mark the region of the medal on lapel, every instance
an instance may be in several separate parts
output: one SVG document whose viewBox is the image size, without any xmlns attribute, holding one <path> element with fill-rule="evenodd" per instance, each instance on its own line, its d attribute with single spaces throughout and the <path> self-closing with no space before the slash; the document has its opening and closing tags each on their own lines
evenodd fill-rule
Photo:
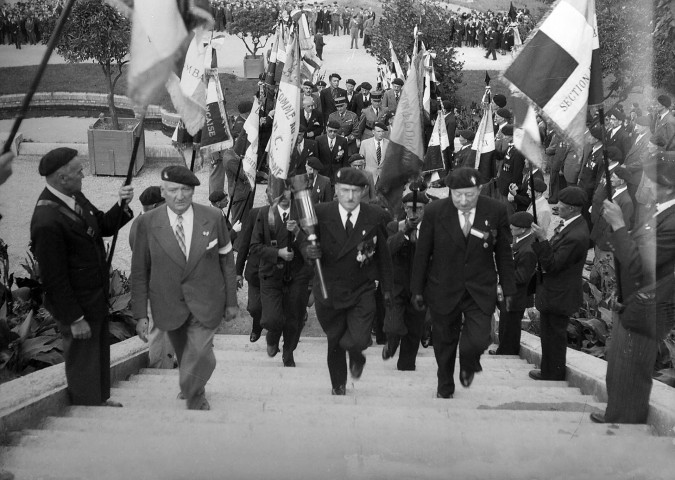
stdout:
<svg viewBox="0 0 675 480">
<path fill-rule="evenodd" d="M 208 236 L 210 232 L 208 231 L 203 231 L 202 234 L 204 236 Z"/>
</svg>

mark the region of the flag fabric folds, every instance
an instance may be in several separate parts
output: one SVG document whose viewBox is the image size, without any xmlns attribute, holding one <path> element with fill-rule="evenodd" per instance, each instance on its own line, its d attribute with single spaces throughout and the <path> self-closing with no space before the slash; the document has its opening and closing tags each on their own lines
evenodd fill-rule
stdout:
<svg viewBox="0 0 675 480">
<path fill-rule="evenodd" d="M 495 138 L 493 122 L 492 107 L 489 98 L 490 87 L 486 87 L 486 96 L 489 100 L 483 103 L 484 107 L 484 111 L 475 136 L 472 148 L 476 153 L 474 167 L 482 174 L 484 182 L 493 178 L 492 165 L 492 157 L 495 150 Z"/>
<path fill-rule="evenodd" d="M 259 140 L 260 108 L 258 100 L 254 96 L 253 101 L 253 108 L 245 122 L 243 128 L 244 134 L 238 137 L 235 147 L 235 153 L 243 152 L 242 165 L 242 169 L 252 188 L 254 188 L 256 177 Z M 245 145 L 239 145 L 240 141 L 245 142 Z"/>
<path fill-rule="evenodd" d="M 545 118 L 551 121 L 560 134 L 578 148 L 582 148 L 588 105 L 602 103 L 602 78 L 599 74 L 597 24 L 595 12 L 595 0 L 560 0 L 553 7 L 549 14 L 523 47 L 502 76 L 515 95 L 520 95 L 540 110 Z"/>
<path fill-rule="evenodd" d="M 533 107 L 521 98 L 517 97 L 513 97 L 514 120 L 514 130 L 513 139 L 515 148 L 519 150 L 527 159 L 539 168 L 543 167 L 543 148 L 535 111 Z"/>
<path fill-rule="evenodd" d="M 394 49 L 391 40 L 389 40 L 389 43 L 391 59 L 395 69 L 395 72 L 391 72 L 394 74 L 394 78 L 398 77 L 403 78 L 405 77 L 405 73 L 402 68 Z"/>
<path fill-rule="evenodd" d="M 201 150 L 202 157 L 211 158 L 216 154 L 233 146 L 233 140 L 225 107 L 225 103 L 218 75 L 217 68 L 213 68 L 206 71 L 207 85 L 207 105 L 205 122 L 201 134 Z"/>
<path fill-rule="evenodd" d="M 421 173 L 426 174 L 445 169 L 445 159 L 449 153 L 450 143 L 442 111 L 439 111 L 436 120 L 431 137 L 429 141 L 427 150 L 424 156 L 424 162 Z"/>
</svg>

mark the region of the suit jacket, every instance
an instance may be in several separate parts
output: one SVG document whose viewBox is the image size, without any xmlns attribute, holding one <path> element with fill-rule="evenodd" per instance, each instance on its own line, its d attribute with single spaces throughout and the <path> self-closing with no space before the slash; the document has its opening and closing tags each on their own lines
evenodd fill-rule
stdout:
<svg viewBox="0 0 675 480">
<path fill-rule="evenodd" d="M 324 134 L 317 138 L 317 149 L 318 157 L 324 167 L 320 173 L 330 179 L 332 184 L 334 184 L 337 171 L 344 166 L 348 165 L 347 142 L 346 138 L 339 135 L 336 136 L 334 147 L 331 151 L 329 147 L 328 137 Z"/>
<path fill-rule="evenodd" d="M 223 154 L 223 162 L 227 179 L 228 191 L 229 198 L 232 203 L 244 202 L 248 198 L 251 191 L 251 186 L 244 172 L 243 166 L 239 169 L 239 165 L 241 161 L 239 156 L 236 155 L 232 149 L 226 149 Z"/>
<path fill-rule="evenodd" d="M 385 91 L 382 98 L 382 107 L 391 111 L 395 113 L 400 97 L 400 93 L 397 100 L 394 90 L 390 89 Z"/>
<path fill-rule="evenodd" d="M 516 211 L 526 211 L 531 203 L 532 199 L 528 193 L 528 188 L 530 185 L 530 177 L 538 178 L 544 181 L 544 177 L 543 173 L 541 169 L 537 169 L 533 174 L 530 174 L 529 171 L 523 176 L 523 179 L 518 189 L 517 193 L 514 197 L 514 202 Z"/>
<path fill-rule="evenodd" d="M 246 119 L 244 118 L 240 115 L 239 115 L 234 119 L 233 124 L 231 130 L 232 137 L 235 141 L 239 135 L 243 130 L 243 129 Z"/>
<path fill-rule="evenodd" d="M 388 111 L 387 109 L 380 107 L 376 113 L 372 105 L 369 106 L 361 111 L 358 128 L 359 139 L 363 140 L 374 137 L 373 129 L 376 122 L 384 120 L 382 119 Z"/>
<path fill-rule="evenodd" d="M 590 202 L 594 191 L 597 185 L 601 175 L 601 170 L 603 163 L 603 157 L 602 148 L 600 148 L 593 153 L 591 149 L 585 150 L 580 173 L 579 172 L 578 184 L 587 194 Z"/>
<path fill-rule="evenodd" d="M 642 159 L 647 153 L 647 149 L 649 142 L 650 135 L 647 133 L 640 138 L 632 145 L 625 158 L 623 164 L 626 169 L 630 173 L 630 177 L 627 181 L 628 183 L 637 187 L 641 181 L 643 169 Z"/>
<path fill-rule="evenodd" d="M 531 305 L 531 299 L 528 293 L 528 287 L 532 279 L 535 272 L 537 261 L 537 257 L 532 248 L 535 238 L 533 233 L 519 241 L 515 241 L 512 248 L 514 260 L 516 293 L 512 297 L 512 301 L 509 306 L 511 311 L 519 311 L 524 310 Z"/>
<path fill-rule="evenodd" d="M 377 162 L 377 152 L 376 154 L 377 146 L 374 137 L 366 140 L 362 141 L 360 148 L 359 153 L 365 157 L 366 162 L 365 169 L 373 175 L 374 182 L 377 183 L 377 181 L 381 172 L 382 163 L 384 162 L 385 155 L 390 142 L 390 140 L 383 138 L 381 141 L 381 161 L 379 166 Z"/>
<path fill-rule="evenodd" d="M 632 141 L 630 136 L 623 126 L 621 126 L 616 133 L 612 136 L 607 135 L 607 146 L 613 146 L 618 147 L 622 154 L 622 161 L 619 163 L 623 163 L 632 145 Z"/>
<path fill-rule="evenodd" d="M 594 194 L 590 218 L 593 226 L 590 235 L 590 239 L 594 241 L 598 248 L 604 250 L 608 249 L 607 241 L 612 229 L 601 214 L 603 201 L 607 198 L 605 185 L 603 180 L 598 186 Z M 632 227 L 632 220 L 634 213 L 634 207 L 633 202 L 627 190 L 623 189 L 619 194 L 613 193 L 613 202 L 619 205 L 622 211 L 624 222 L 630 231 Z"/>
<path fill-rule="evenodd" d="M 363 93 L 359 93 L 354 96 L 354 104 L 355 108 L 354 112 L 360 117 L 364 109 L 371 105 L 371 100 L 372 98 L 370 92 L 368 95 L 368 99 L 366 100 Z"/>
<path fill-rule="evenodd" d="M 408 301 L 411 297 L 410 284 L 416 247 L 416 243 L 412 242 L 410 236 L 404 232 L 399 230 L 399 222 L 395 220 L 386 225 L 389 235 L 387 243 L 392 258 L 393 270 L 393 288 L 392 295 L 395 297 L 401 297 Z"/>
<path fill-rule="evenodd" d="M 503 196 L 507 196 L 509 192 L 509 186 L 512 182 L 518 185 L 522 184 L 523 170 L 525 166 L 525 158 L 521 152 L 514 147 L 509 147 L 506 152 L 497 180 L 497 185 L 499 190 Z"/>
<path fill-rule="evenodd" d="M 563 315 L 571 315 L 577 311 L 583 302 L 582 285 L 582 275 L 589 243 L 589 233 L 587 223 L 582 216 L 578 216 L 575 220 L 558 234 L 554 234 L 550 240 L 533 243 L 532 247 L 537 255 L 543 272 L 542 281 L 537 287 L 535 301 L 536 308 L 540 311 Z"/>
<path fill-rule="evenodd" d="M 304 110 L 300 115 L 301 126 L 305 128 L 305 138 L 309 138 L 314 141 L 315 139 L 323 133 L 324 129 L 323 117 L 317 110 L 313 110 L 310 115 L 309 122 L 305 117 Z M 311 136 L 307 136 L 310 131 L 313 135 Z"/>
<path fill-rule="evenodd" d="M 426 205 L 415 254 L 411 285 L 412 294 L 423 294 L 429 308 L 440 314 L 448 314 L 457 306 L 466 290 L 484 313 L 491 315 L 496 307 L 498 274 L 504 295 L 515 294 L 514 268 L 511 246 L 512 239 L 506 207 L 502 202 L 483 196 L 479 196 L 471 234 L 465 238 L 460 226 L 458 211 L 449 197 Z"/>
<path fill-rule="evenodd" d="M 452 112 L 445 115 L 444 119 L 450 145 L 450 152 L 454 151 L 454 140 L 456 135 L 456 131 L 457 125 L 455 116 Z"/>
<path fill-rule="evenodd" d="M 393 287 L 391 258 L 387 245 L 387 234 L 386 230 L 387 214 L 379 207 L 361 202 L 359 215 L 351 235 L 348 238 L 339 213 L 337 201 L 316 205 L 316 213 L 318 220 L 318 235 L 322 252 L 321 262 L 325 281 L 328 292 L 328 300 L 323 300 L 318 282 L 314 283 L 314 293 L 316 301 L 335 309 L 348 308 L 356 304 L 362 294 L 375 290 L 375 280 L 379 281 L 382 292 L 391 292 Z M 356 259 L 359 251 L 366 251 L 373 250 L 372 258 L 362 264 Z M 308 244 L 305 239 L 303 250 Z"/>
<path fill-rule="evenodd" d="M 258 275 L 258 271 L 260 260 L 259 256 L 252 252 L 250 248 L 251 239 L 256 220 L 261 207 L 257 207 L 250 210 L 243 224 L 237 240 L 236 248 L 237 254 L 235 266 L 236 274 L 244 277 L 248 282 L 255 281 Z"/>
<path fill-rule="evenodd" d="M 663 119 L 656 118 L 655 122 L 654 135 L 658 135 L 665 139 L 667 143 L 666 150 L 672 150 L 675 146 L 675 118 L 671 112 L 668 112 Z"/>
<path fill-rule="evenodd" d="M 83 315 L 88 322 L 103 322 L 108 312 L 108 294 L 109 274 L 106 262 L 106 255 L 102 237 L 113 235 L 117 229 L 118 222 L 121 218 L 120 226 L 125 224 L 134 216 L 129 209 L 122 209 L 117 203 L 106 213 L 101 212 L 88 201 L 82 193 L 76 194 L 76 200 L 82 209 L 82 215 L 78 215 L 46 187 L 39 196 L 30 224 L 31 249 L 40 267 L 41 280 L 45 293 L 45 307 L 60 324 L 69 325 Z"/>
<path fill-rule="evenodd" d="M 472 150 L 471 143 L 459 149 L 453 153 L 451 169 L 467 166 L 466 167 L 474 168 L 475 163 L 476 151 Z"/>
<path fill-rule="evenodd" d="M 352 95 L 350 99 L 349 94 L 346 95 L 347 103 L 347 110 L 356 113 L 356 106 L 355 99 L 358 94 L 353 91 L 352 90 Z M 357 116 L 358 118 L 358 113 Z"/>
<path fill-rule="evenodd" d="M 354 112 L 347 110 L 342 117 L 337 111 L 329 115 L 329 121 L 334 120 L 340 123 L 340 128 L 337 134 L 346 138 L 348 142 L 348 154 L 351 155 L 357 152 L 358 148 L 356 145 L 356 139 L 360 139 L 358 130 L 359 120 Z"/>
<path fill-rule="evenodd" d="M 329 202 L 333 200 L 333 191 L 330 180 L 328 177 L 319 174 L 315 174 L 315 180 L 310 191 L 310 195 L 314 204 L 324 203 Z"/>
<path fill-rule="evenodd" d="M 190 250 L 187 260 L 181 251 L 170 223 L 166 206 L 155 208 L 140 217 L 137 234 L 133 247 L 131 280 L 132 286 L 132 311 L 136 319 L 147 317 L 148 299 L 151 306 L 154 321 L 159 329 L 168 331 L 177 329 L 192 315 L 208 328 L 215 328 L 222 322 L 225 306 L 237 306 L 236 288 L 226 288 L 226 281 L 234 286 L 233 279 L 226 279 L 225 255 L 219 255 L 219 249 L 231 246 L 224 217 L 217 209 L 193 203 L 194 219 Z"/>
<path fill-rule="evenodd" d="M 290 164 L 289 177 L 306 173 L 306 166 L 307 158 L 311 156 L 317 157 L 318 154 L 317 149 L 316 142 L 309 139 L 305 139 L 303 145 L 303 149 L 301 153 L 298 150 L 297 145 L 293 147 L 291 153 Z"/>
<path fill-rule="evenodd" d="M 334 96 L 331 87 L 327 87 L 320 91 L 320 98 L 321 110 L 323 117 L 323 122 L 326 126 L 328 119 L 329 115 L 337 110 L 334 100 L 335 97 L 346 97 L 346 91 L 338 86 L 337 91 Z"/>
</svg>

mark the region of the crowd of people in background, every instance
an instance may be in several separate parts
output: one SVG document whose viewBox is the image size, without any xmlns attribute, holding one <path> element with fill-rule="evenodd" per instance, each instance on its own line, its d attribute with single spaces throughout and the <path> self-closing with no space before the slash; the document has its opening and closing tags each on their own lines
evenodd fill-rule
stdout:
<svg viewBox="0 0 675 480">
<path fill-rule="evenodd" d="M 54 16 L 58 15 L 63 7 L 63 0 L 35 0 L 28 2 L 6 3 L 0 6 L 0 45 L 15 45 L 17 49 L 21 49 L 22 45 L 27 44 L 34 45 L 41 42 L 44 38 L 47 24 Z"/>
</svg>

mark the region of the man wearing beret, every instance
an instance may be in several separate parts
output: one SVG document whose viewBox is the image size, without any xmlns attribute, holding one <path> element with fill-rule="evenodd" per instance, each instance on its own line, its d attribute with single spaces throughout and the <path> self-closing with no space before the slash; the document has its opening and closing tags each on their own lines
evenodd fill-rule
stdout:
<svg viewBox="0 0 675 480">
<path fill-rule="evenodd" d="M 473 168 L 475 164 L 476 151 L 472 150 L 472 143 L 475 137 L 475 133 L 471 130 L 466 129 L 457 131 L 459 142 L 461 146 L 457 151 L 453 153 L 450 170 L 462 167 Z"/>
<path fill-rule="evenodd" d="M 620 163 L 623 163 L 623 159 L 627 154 L 632 144 L 632 140 L 630 136 L 623 125 L 625 119 L 625 115 L 621 110 L 615 109 L 610 111 L 607 121 L 607 136 L 606 140 L 607 146 L 615 146 L 621 151 L 621 159 Z"/>
<path fill-rule="evenodd" d="M 386 215 L 382 208 L 360 202 L 364 189 L 368 182 L 363 172 L 354 168 L 343 168 L 336 173 L 336 201 L 317 205 L 316 210 L 319 228 L 318 234 L 320 245 L 312 245 L 306 240 L 303 244 L 303 253 L 308 260 L 320 258 L 329 298 L 324 299 L 317 281 L 314 286 L 315 307 L 318 319 L 327 337 L 328 345 L 328 365 L 333 395 L 345 395 L 347 378 L 346 352 L 349 354 L 349 368 L 352 378 L 360 379 L 366 360 L 363 352 L 371 343 L 371 333 L 376 307 L 375 295 L 376 283 L 378 280 L 386 302 L 391 303 L 392 281 L 392 268 L 391 257 L 387 248 Z"/>
<path fill-rule="evenodd" d="M 593 194 L 601 177 L 603 169 L 604 161 L 602 147 L 602 126 L 595 126 L 585 131 L 585 145 L 581 162 L 581 168 L 579 173 L 577 185 L 585 192 L 586 196 L 587 202 L 583 207 L 581 213 L 587 221 L 589 232 L 592 226 L 589 209 L 591 205 Z"/>
<path fill-rule="evenodd" d="M 308 157 L 306 167 L 310 190 L 310 194 L 313 201 L 314 205 L 321 203 L 329 202 L 333 200 L 333 191 L 330 180 L 329 178 L 318 173 L 324 169 L 320 161 L 317 157 Z"/>
<path fill-rule="evenodd" d="M 382 107 L 388 111 L 395 112 L 399 101 L 404 83 L 403 79 L 399 78 L 395 78 L 392 82 L 392 88 L 384 92 L 382 102 Z"/>
<path fill-rule="evenodd" d="M 368 184 L 363 190 L 363 195 L 361 201 L 364 202 L 369 203 L 377 200 L 377 197 L 375 187 L 375 181 L 372 172 L 368 171 L 366 167 L 366 158 L 361 154 L 357 153 L 349 156 L 348 162 L 351 167 L 361 170 L 367 178 Z"/>
<path fill-rule="evenodd" d="M 645 175 L 655 183 L 656 207 L 644 222 L 629 232 L 620 206 L 605 199 L 602 216 L 613 230 L 608 239 L 608 245 L 622 267 L 620 271 L 623 303 L 618 310 L 618 322 L 614 322 L 612 333 L 612 342 L 607 353 L 607 407 L 604 414 L 592 414 L 591 419 L 597 422 L 626 423 L 646 423 L 649 411 L 649 399 L 652 386 L 652 376 L 659 344 L 673 326 L 675 278 L 675 159 L 671 153 L 661 153 L 649 159 L 645 165 Z"/>
<path fill-rule="evenodd" d="M 45 293 L 45 306 L 58 322 L 63 341 L 63 352 L 70 402 L 76 405 L 99 405 L 122 406 L 110 399 L 110 357 L 108 323 L 108 308 L 109 276 L 103 237 L 113 235 L 134 216 L 128 206 L 133 196 L 132 186 L 120 187 L 116 204 L 106 214 L 100 211 L 82 194 L 83 163 L 74 149 L 60 147 L 47 153 L 40 161 L 38 173 L 46 178 L 46 187 L 39 196 L 30 225 L 31 249 L 40 267 L 40 274 Z"/>
<path fill-rule="evenodd" d="M 510 187 L 513 183 L 517 186 L 522 184 L 526 161 L 524 156 L 519 150 L 515 148 L 513 141 L 513 126 L 509 124 L 504 126 L 501 130 L 508 145 L 504 154 L 503 159 L 496 182 L 498 191 L 508 204 L 508 196 L 510 192 Z"/>
<path fill-rule="evenodd" d="M 345 165 L 348 165 L 347 161 L 348 157 L 347 150 L 347 139 L 339 134 L 340 126 L 339 122 L 332 120 L 326 126 L 326 133 L 318 137 L 316 142 L 317 146 L 317 156 L 324 168 L 320 173 L 331 179 L 331 184 L 334 185 L 336 172 Z"/>
<path fill-rule="evenodd" d="M 498 281 L 506 297 L 515 294 L 514 267 L 511 249 L 511 236 L 506 208 L 503 203 L 480 194 L 480 174 L 476 169 L 461 167 L 448 174 L 445 181 L 450 190 L 450 197 L 433 202 L 426 207 L 415 254 L 410 288 L 414 305 L 420 312 L 428 305 L 432 322 L 434 351 L 438 367 L 437 397 L 451 399 L 455 391 L 454 370 L 458 344 L 460 351 L 460 382 L 465 387 L 470 387 L 476 372 L 482 371 L 480 356 L 490 343 L 491 318 L 497 302 Z"/>
<path fill-rule="evenodd" d="M 354 96 L 354 100 L 355 112 L 357 116 L 361 117 L 362 111 L 366 108 L 371 105 L 371 95 L 372 85 L 368 82 L 363 82 L 361 85 L 361 91 Z"/>
<path fill-rule="evenodd" d="M 393 280 L 392 305 L 384 319 L 384 331 L 388 340 L 383 347 L 382 356 L 385 361 L 394 356 L 400 344 L 400 351 L 397 366 L 397 370 L 408 371 L 416 370 L 416 357 L 424 328 L 426 309 L 418 312 L 411 304 L 410 282 L 416 246 L 425 207 L 429 202 L 427 195 L 422 192 L 414 196 L 413 192 L 409 192 L 401 199 L 404 207 L 405 216 L 401 221 L 394 220 L 388 224 L 387 229 L 389 233 L 387 244 L 392 257 L 394 271 Z"/>
<path fill-rule="evenodd" d="M 347 150 L 347 154 L 351 155 L 358 152 L 360 144 L 360 137 L 358 129 L 359 125 L 359 119 L 355 113 L 347 109 L 347 101 L 345 97 L 337 97 L 335 100 L 337 110 L 329 115 L 328 122 L 334 121 L 339 123 L 340 127 L 338 134 L 341 136 L 346 138 L 348 143 Z"/>
<path fill-rule="evenodd" d="M 210 410 L 204 388 L 215 368 L 216 361 L 213 351 L 213 337 L 222 320 L 229 321 L 237 315 L 236 278 L 232 246 L 223 215 L 216 209 L 192 202 L 194 190 L 200 183 L 196 176 L 186 167 L 173 165 L 161 170 L 161 192 L 167 204 L 141 216 L 133 248 L 131 274 L 132 311 L 137 321 L 137 332 L 142 340 L 147 341 L 148 327 L 148 306 L 152 310 L 155 323 L 159 329 L 166 331 L 178 357 L 180 390 L 189 410 Z"/>
<path fill-rule="evenodd" d="M 390 141 L 383 136 L 388 130 L 387 126 L 383 123 L 378 121 L 374 123 L 372 131 L 372 137 L 362 141 L 359 152 L 365 159 L 365 169 L 372 174 L 374 182 L 377 183 Z"/>
<path fill-rule="evenodd" d="M 384 117 L 388 110 L 384 109 L 381 104 L 382 98 L 382 92 L 378 91 L 371 94 L 371 104 L 361 111 L 358 129 L 358 133 L 362 141 L 373 137 L 374 134 L 373 130 L 377 122 L 383 122 Z"/>
<path fill-rule="evenodd" d="M 532 248 L 535 238 L 530 229 L 534 219 L 530 213 L 520 211 L 513 214 L 509 219 L 511 232 L 513 237 L 513 243 L 512 247 L 514 262 L 516 294 L 505 299 L 499 306 L 499 347 L 494 351 L 490 351 L 491 354 L 504 355 L 518 355 L 520 350 L 521 322 L 526 308 L 533 306 L 533 300 L 529 287 L 535 272 L 537 258 Z"/>
<path fill-rule="evenodd" d="M 356 111 L 355 99 L 356 93 L 355 94 L 356 81 L 350 78 L 346 81 L 345 85 L 346 89 L 346 93 L 345 97 L 347 102 L 347 110 L 355 113 Z M 357 117 L 358 119 L 358 114 Z"/>
<path fill-rule="evenodd" d="M 542 356 L 540 370 L 531 370 L 529 376 L 536 380 L 565 380 L 566 372 L 567 327 L 570 315 L 575 314 L 583 302 L 582 283 L 582 275 L 589 243 L 589 233 L 587 225 L 581 215 L 581 210 L 587 202 L 586 194 L 580 187 L 568 186 L 559 193 L 559 214 L 561 221 L 551 239 L 547 241 L 547 232 L 539 225 L 533 224 L 532 229 L 539 241 L 532 245 L 542 269 L 542 281 L 537 286 L 535 304 L 540 314 Z"/>
<path fill-rule="evenodd" d="M 327 125 L 329 115 L 337 110 L 336 104 L 334 99 L 340 97 L 346 97 L 346 91 L 338 86 L 341 79 L 340 75 L 336 73 L 333 73 L 329 76 L 330 88 L 324 88 L 320 93 L 320 98 L 321 112 L 323 116 L 323 122 Z"/>
<path fill-rule="evenodd" d="M 531 205 L 533 198 L 530 181 L 531 177 L 544 181 L 544 175 L 540 168 L 528 161 L 525 166 L 522 181 L 519 185 L 513 183 L 509 185 L 509 193 L 507 197 L 508 201 L 514 205 L 515 211 L 526 211 L 529 206 Z"/>
<path fill-rule="evenodd" d="M 662 137 L 666 141 L 665 151 L 675 150 L 675 118 L 670 110 L 672 104 L 671 99 L 668 95 L 662 94 L 664 95 L 659 95 L 654 103 L 655 114 L 654 115 L 654 128 L 653 132 L 655 136 Z"/>
</svg>

